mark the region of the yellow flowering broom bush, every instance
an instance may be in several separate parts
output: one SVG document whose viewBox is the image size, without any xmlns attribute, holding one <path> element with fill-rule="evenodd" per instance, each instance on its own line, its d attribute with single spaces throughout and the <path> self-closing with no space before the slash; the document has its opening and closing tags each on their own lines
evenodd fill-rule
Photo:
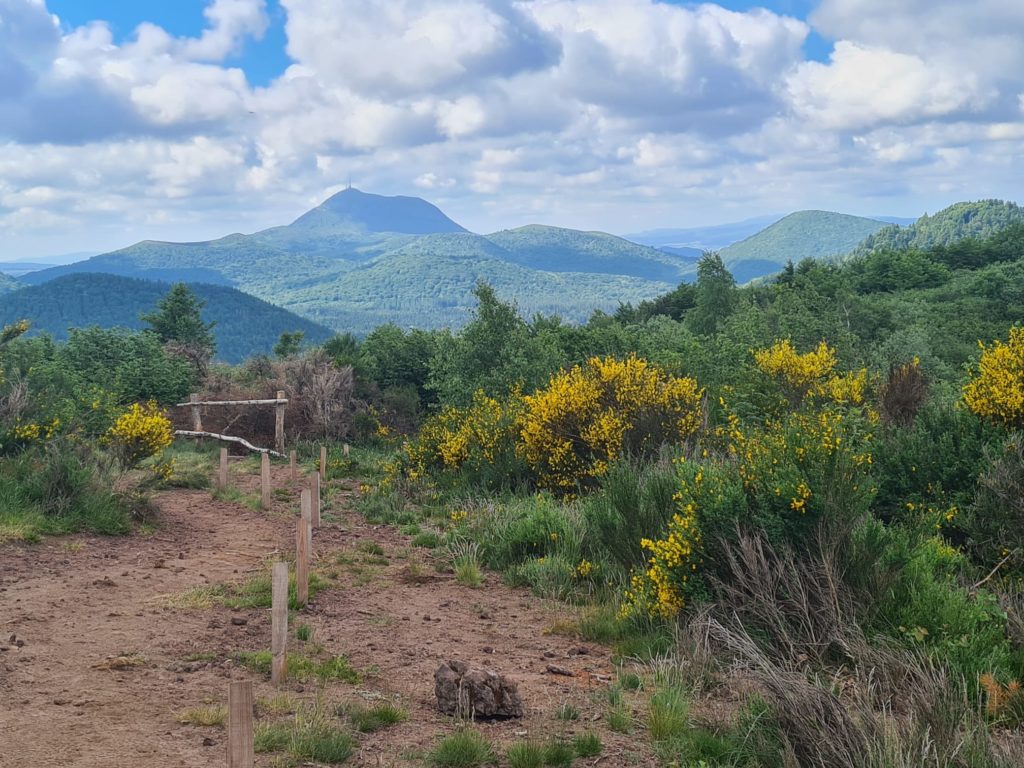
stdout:
<svg viewBox="0 0 1024 768">
<path fill-rule="evenodd" d="M 103 437 L 103 443 L 109 447 L 120 465 L 125 469 L 133 468 L 143 460 L 157 455 L 172 444 L 174 438 L 173 427 L 165 412 L 158 407 L 155 402 L 151 401 L 145 404 L 135 403 L 119 416 Z"/>
<path fill-rule="evenodd" d="M 1008 342 L 995 341 L 990 347 L 979 342 L 982 352 L 975 374 L 964 388 L 963 397 L 968 408 L 982 418 L 1012 429 L 1024 429 L 1024 327 L 1010 328 Z"/>
<path fill-rule="evenodd" d="M 473 396 L 471 405 L 465 409 L 446 407 L 424 422 L 416 438 L 405 444 L 405 452 L 409 465 L 408 473 L 412 480 L 434 472 L 465 472 L 473 481 L 490 484 L 521 474 L 520 461 L 517 454 L 518 435 L 523 403 L 521 395 L 514 391 L 504 402 L 478 391 Z"/>
<path fill-rule="evenodd" d="M 586 364 L 555 375 L 544 389 L 526 397 L 521 432 L 523 454 L 540 486 L 564 494 L 592 485 L 607 472 L 610 463 L 621 456 L 649 454 L 665 443 L 678 443 L 695 433 L 701 424 L 703 391 L 692 378 L 674 377 L 634 355 L 622 360 L 611 357 L 590 359 Z"/>
<path fill-rule="evenodd" d="M 679 490 L 675 497 L 677 509 L 662 538 L 641 540 L 640 545 L 649 555 L 645 568 L 634 571 L 623 601 L 622 615 L 646 615 L 671 619 L 701 587 L 703 571 L 717 568 L 724 560 L 722 543 L 734 540 L 738 529 L 761 530 L 772 542 L 790 546 L 806 539 L 826 514 L 831 521 L 856 519 L 867 511 L 874 489 L 871 481 L 870 422 L 858 414 L 831 409 L 804 409 L 760 425 L 746 426 L 727 409 L 727 422 L 708 439 L 708 453 L 702 460 L 678 462 Z"/>
<path fill-rule="evenodd" d="M 851 372 L 836 372 L 837 358 L 835 350 L 823 341 L 813 350 L 802 354 L 797 352 L 789 339 L 777 342 L 769 348 L 751 351 L 757 367 L 777 383 L 792 407 L 798 407 L 806 398 L 815 398 L 843 405 L 858 406 L 864 404 L 868 383 L 867 369 Z"/>
</svg>

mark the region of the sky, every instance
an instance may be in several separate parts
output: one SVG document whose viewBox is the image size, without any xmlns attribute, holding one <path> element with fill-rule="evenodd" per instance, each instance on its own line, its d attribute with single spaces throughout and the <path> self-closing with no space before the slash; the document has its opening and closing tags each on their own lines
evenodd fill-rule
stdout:
<svg viewBox="0 0 1024 768">
<path fill-rule="evenodd" d="M 957 201 L 995 197 L 1023 202 L 1018 180 L 1024 177 L 1024 8 L 1022 0 L 725 0 L 718 4 L 623 0 L 0 0 L 0 260 L 14 260 L 67 252 L 111 250 L 144 239 L 199 240 L 287 223 L 348 183 L 374 193 L 421 195 L 473 231 L 488 232 L 534 222 L 623 234 L 652 228 L 698 226 L 811 208 L 865 215 L 918 216 Z"/>
</svg>

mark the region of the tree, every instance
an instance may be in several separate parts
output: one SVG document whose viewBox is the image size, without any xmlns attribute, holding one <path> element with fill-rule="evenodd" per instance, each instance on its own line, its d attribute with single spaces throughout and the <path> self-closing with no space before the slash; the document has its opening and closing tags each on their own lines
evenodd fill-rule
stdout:
<svg viewBox="0 0 1024 768">
<path fill-rule="evenodd" d="M 735 280 L 717 252 L 706 251 L 698 264 L 698 277 L 693 309 L 687 313 L 687 321 L 693 331 L 699 334 L 710 335 L 716 333 L 721 322 L 734 312 L 738 299 Z"/>
<path fill-rule="evenodd" d="M 474 291 L 478 303 L 473 320 L 456 336 L 438 337 L 438 347 L 432 360 L 428 387 L 437 392 L 439 401 L 447 405 L 466 406 L 471 402 L 474 392 L 479 389 L 489 396 L 502 397 L 519 384 L 527 391 L 543 382 L 558 365 L 559 351 L 553 348 L 547 335 L 533 335 L 529 326 L 520 316 L 513 304 L 502 302 L 490 285 L 480 281 Z"/>
<path fill-rule="evenodd" d="M 157 304 L 154 312 L 141 314 L 141 318 L 164 345 L 170 353 L 186 360 L 194 366 L 199 375 L 204 375 L 208 364 L 216 350 L 216 344 L 212 331 L 215 323 L 203 323 L 202 310 L 205 305 L 185 283 L 176 283 Z"/>
<path fill-rule="evenodd" d="M 278 340 L 273 349 L 274 355 L 280 358 L 286 358 L 295 356 L 300 353 L 305 335 L 303 331 L 295 331 L 293 332 L 282 332 Z"/>
</svg>

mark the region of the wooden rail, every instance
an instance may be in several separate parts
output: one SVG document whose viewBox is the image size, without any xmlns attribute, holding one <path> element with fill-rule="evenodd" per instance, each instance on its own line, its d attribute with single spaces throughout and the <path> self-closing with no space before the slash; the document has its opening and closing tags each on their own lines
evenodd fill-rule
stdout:
<svg viewBox="0 0 1024 768">
<path fill-rule="evenodd" d="M 193 430 L 187 431 L 177 431 L 176 434 L 187 437 L 209 437 L 241 444 L 253 451 L 266 452 L 278 457 L 282 456 L 285 448 L 285 406 L 290 402 L 285 396 L 285 392 L 278 390 L 274 399 L 203 401 L 198 400 L 198 394 L 192 393 L 188 401 L 176 404 L 176 407 L 187 407 L 191 408 Z M 275 405 L 275 451 L 258 448 L 241 439 L 208 432 L 203 427 L 200 408 L 214 406 L 258 406 L 261 405 Z"/>
</svg>

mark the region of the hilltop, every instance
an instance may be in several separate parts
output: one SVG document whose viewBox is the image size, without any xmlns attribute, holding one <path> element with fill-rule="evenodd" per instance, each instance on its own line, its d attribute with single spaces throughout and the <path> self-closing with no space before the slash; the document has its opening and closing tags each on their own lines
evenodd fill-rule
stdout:
<svg viewBox="0 0 1024 768">
<path fill-rule="evenodd" d="M 69 328 L 92 326 L 140 329 L 147 326 L 139 319 L 141 313 L 150 311 L 169 289 L 169 284 L 105 274 L 66 275 L 38 286 L 30 286 L 0 296 L 0 326 L 22 319 L 30 320 L 33 333 L 46 332 L 58 340 L 66 339 Z M 217 358 L 226 362 L 239 362 L 256 354 L 269 354 L 282 332 L 302 331 L 310 343 L 321 343 L 331 336 L 331 332 L 326 328 L 281 308 L 228 287 L 192 283 L 191 288 L 206 305 L 203 311 L 204 320 L 216 322 L 213 331 L 217 345 Z"/>
<path fill-rule="evenodd" d="M 780 271 L 788 261 L 796 263 L 806 258 L 826 259 L 847 254 L 867 237 L 888 226 L 882 221 L 832 212 L 811 210 L 792 213 L 755 234 L 721 250 L 720 255 L 739 283 Z"/>
</svg>

